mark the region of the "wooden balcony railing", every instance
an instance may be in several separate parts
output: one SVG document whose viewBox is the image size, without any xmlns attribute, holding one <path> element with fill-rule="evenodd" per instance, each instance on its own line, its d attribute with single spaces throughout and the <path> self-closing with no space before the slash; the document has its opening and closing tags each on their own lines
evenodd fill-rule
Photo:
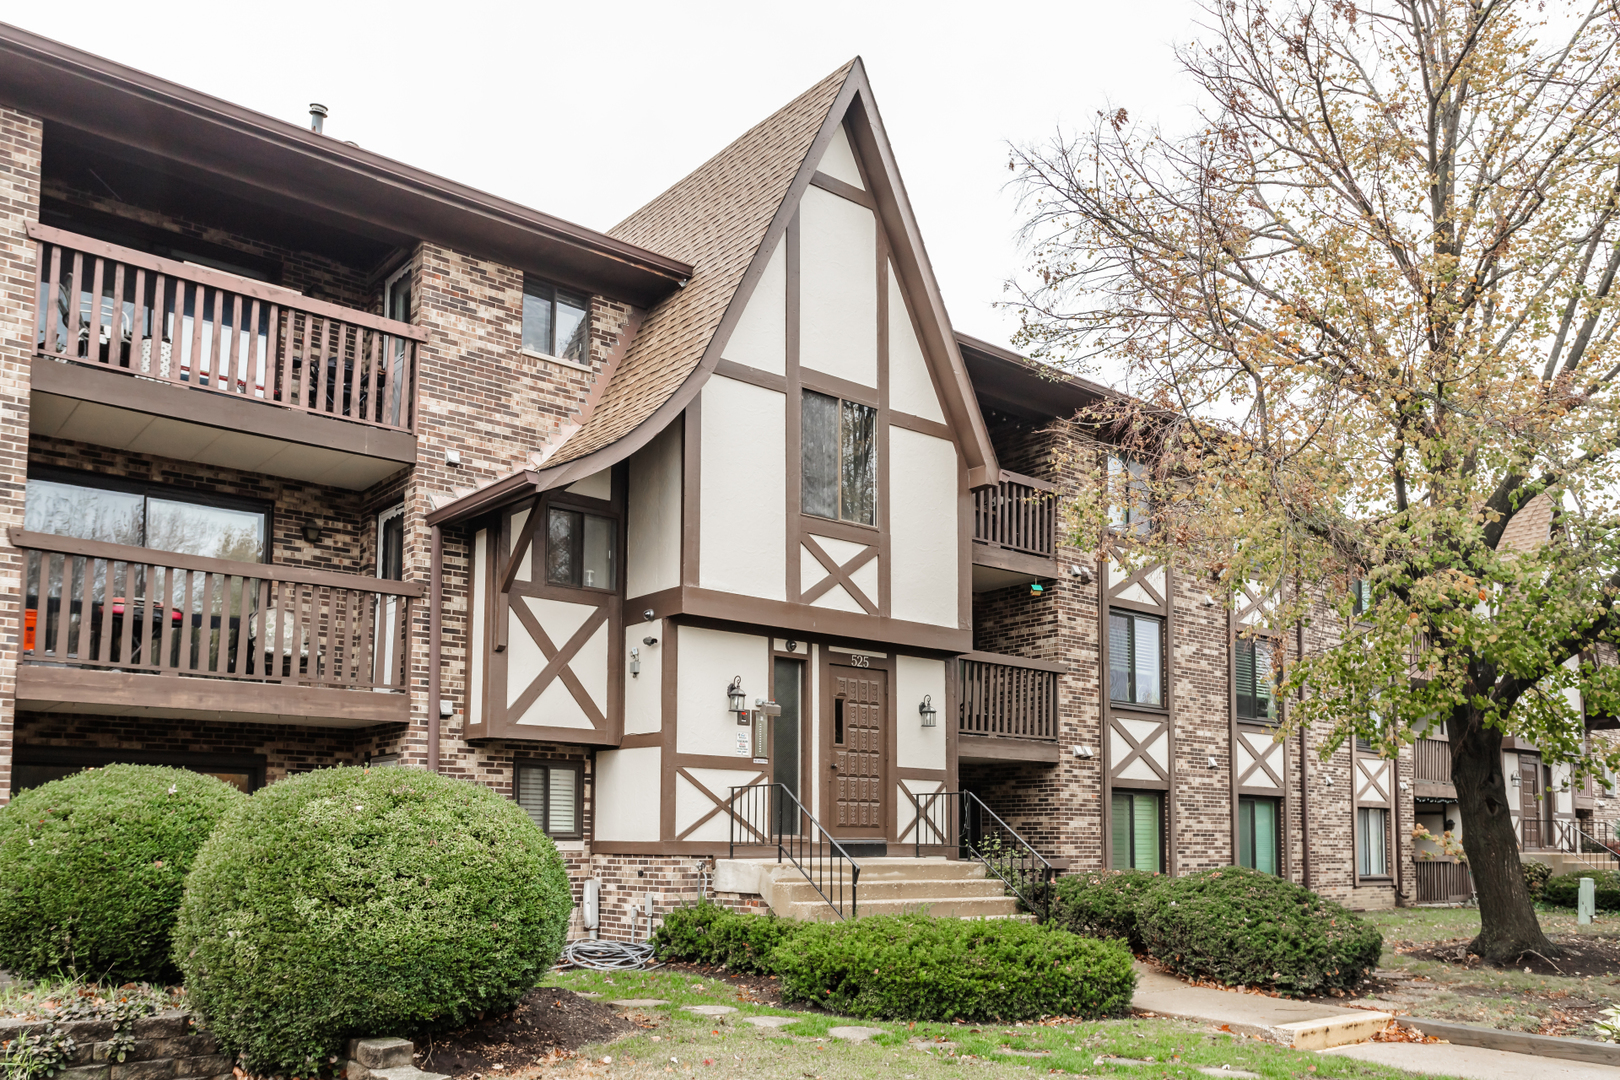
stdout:
<svg viewBox="0 0 1620 1080">
<path fill-rule="evenodd" d="M 36 351 L 43 356 L 72 360 L 162 382 L 258 400 L 278 406 L 384 428 L 412 431 L 417 350 L 426 333 L 410 325 L 303 296 L 295 292 L 197 265 L 165 259 L 31 222 L 28 235 L 36 241 L 37 284 Z"/>
<path fill-rule="evenodd" d="M 1434 783 L 1451 783 L 1451 757 L 1448 742 L 1421 738 L 1414 743 L 1414 777 L 1416 781 Z"/>
<path fill-rule="evenodd" d="M 270 564 L 227 561 L 12 529 L 11 541 L 25 553 L 23 662 L 169 676 L 181 675 L 333 689 L 406 692 L 408 644 L 413 603 L 423 595 L 422 585 Z"/>
<path fill-rule="evenodd" d="M 1417 903 L 1464 903 L 1472 897 L 1474 891 L 1469 868 L 1466 863 L 1446 859 L 1420 860 L 1415 863 L 1417 896 Z"/>
<path fill-rule="evenodd" d="M 1057 510 L 1055 485 L 1003 470 L 996 487 L 979 489 L 974 492 L 974 537 L 976 541 L 1035 556 L 1052 557 L 1055 553 Z"/>
<path fill-rule="evenodd" d="M 996 654 L 975 652 L 961 655 L 959 671 L 959 730 L 961 734 L 1049 741 L 1057 739 L 1058 678 L 1065 669 L 1062 665 Z"/>
</svg>

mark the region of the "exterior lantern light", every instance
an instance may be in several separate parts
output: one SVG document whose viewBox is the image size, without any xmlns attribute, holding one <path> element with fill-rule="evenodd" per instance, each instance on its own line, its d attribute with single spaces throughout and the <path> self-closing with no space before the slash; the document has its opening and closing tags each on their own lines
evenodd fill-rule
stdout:
<svg viewBox="0 0 1620 1080">
<path fill-rule="evenodd" d="M 1521 783 L 1521 778 L 1516 772 L 1510 776 L 1510 782 L 1512 786 L 1518 787 Z"/>
<path fill-rule="evenodd" d="M 745 692 L 742 688 L 740 675 L 734 677 L 727 689 L 728 701 L 728 711 L 740 714 L 745 713 L 748 709 Z"/>
<path fill-rule="evenodd" d="M 926 695 L 919 705 L 919 712 L 921 719 L 921 727 L 931 728 L 936 726 L 937 711 L 931 702 L 931 695 Z"/>
</svg>

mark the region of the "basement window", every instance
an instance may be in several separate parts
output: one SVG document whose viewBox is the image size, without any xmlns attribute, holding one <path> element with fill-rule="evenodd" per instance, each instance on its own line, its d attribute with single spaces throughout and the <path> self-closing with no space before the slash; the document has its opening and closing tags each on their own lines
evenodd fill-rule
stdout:
<svg viewBox="0 0 1620 1080">
<path fill-rule="evenodd" d="M 589 299 L 525 275 L 522 316 L 522 347 L 524 351 L 583 365 L 589 364 Z"/>
<path fill-rule="evenodd" d="M 546 762 L 519 766 L 514 769 L 515 799 L 541 830 L 554 839 L 581 839 L 583 835 L 582 766 L 577 762 Z"/>
</svg>

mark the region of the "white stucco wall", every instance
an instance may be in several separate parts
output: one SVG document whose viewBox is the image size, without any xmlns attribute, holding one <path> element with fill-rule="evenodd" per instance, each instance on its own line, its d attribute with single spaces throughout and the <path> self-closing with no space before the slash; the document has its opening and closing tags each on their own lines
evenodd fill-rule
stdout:
<svg viewBox="0 0 1620 1080">
<path fill-rule="evenodd" d="M 723 350 L 724 359 L 781 375 L 786 369 L 786 339 L 787 285 L 785 243 L 779 241 L 769 260 Z"/>
<path fill-rule="evenodd" d="M 687 626 L 675 628 L 678 634 L 677 715 L 677 748 L 680 753 L 737 757 L 740 764 L 751 761 L 751 754 L 737 755 L 738 736 L 751 729 L 737 724 L 735 715 L 728 711 L 726 689 L 734 676 L 740 676 L 750 707 L 756 699 L 770 696 L 770 672 L 768 639 L 761 636 Z"/>
<path fill-rule="evenodd" d="M 888 358 L 890 404 L 895 410 L 943 423 L 945 416 L 926 363 L 925 357 L 906 306 L 904 296 L 891 265 L 888 275 Z"/>
<path fill-rule="evenodd" d="M 844 128 L 840 127 L 835 134 L 817 167 L 818 171 L 857 187 L 864 187 L 863 182 L 853 149 Z"/>
<path fill-rule="evenodd" d="M 958 565 L 958 484 L 956 446 L 949 441 L 902 428 L 890 426 L 890 515 L 892 535 L 891 608 L 894 618 L 952 627 L 959 626 Z"/>
<path fill-rule="evenodd" d="M 664 620 L 646 622 L 637 616 L 625 626 L 624 663 L 624 733 L 629 734 L 661 731 L 662 681 L 662 656 L 665 645 L 665 634 L 668 628 Z M 631 649 L 640 649 L 640 673 L 632 678 L 630 674 Z M 656 637 L 660 643 L 655 646 L 644 645 L 644 639 L 649 636 Z"/>
<path fill-rule="evenodd" d="M 876 219 L 868 208 L 812 186 L 807 189 L 800 204 L 801 238 L 801 298 L 800 363 L 806 367 L 875 388 L 877 383 Z"/>
<path fill-rule="evenodd" d="M 634 597 L 676 586 L 680 583 L 681 501 L 682 470 L 680 426 L 672 424 L 631 457 L 628 464 L 626 596 Z"/>
<path fill-rule="evenodd" d="M 934 769 L 946 769 L 946 725 L 950 720 L 946 703 L 946 661 L 899 655 L 896 662 L 896 765 L 901 768 Z M 918 707 L 926 694 L 936 710 L 936 727 L 923 728 Z"/>
<path fill-rule="evenodd" d="M 526 605 L 551 640 L 560 648 L 599 610 L 596 606 L 551 599 L 513 595 L 508 613 L 507 677 L 506 702 L 509 709 L 547 665 L 547 659 L 514 610 L 519 603 Z M 592 730 L 595 725 L 561 677 L 553 679 L 515 723 L 521 724 Z M 605 715 L 608 709 L 608 623 L 604 621 L 577 651 L 568 664 L 598 710 Z"/>
<path fill-rule="evenodd" d="M 702 390 L 699 582 L 705 588 L 777 600 L 786 600 L 785 559 L 786 529 L 785 490 L 785 394 L 720 376 L 713 376 Z"/>
<path fill-rule="evenodd" d="M 574 483 L 564 489 L 568 492 L 605 501 L 610 501 L 612 496 L 611 483 L 611 468 L 601 470 Z"/>
<path fill-rule="evenodd" d="M 658 841 L 661 821 L 661 783 L 660 750 L 654 747 L 602 751 L 596 755 L 593 796 L 594 839 L 604 841 Z"/>
</svg>

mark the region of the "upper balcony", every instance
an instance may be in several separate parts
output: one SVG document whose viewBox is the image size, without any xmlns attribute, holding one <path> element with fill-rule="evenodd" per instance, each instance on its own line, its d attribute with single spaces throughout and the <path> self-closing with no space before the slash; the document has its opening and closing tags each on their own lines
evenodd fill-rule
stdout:
<svg viewBox="0 0 1620 1080">
<path fill-rule="evenodd" d="M 994 653 L 973 652 L 960 655 L 958 666 L 958 756 L 960 761 L 977 762 L 1023 761 L 1050 764 L 1059 761 L 1058 733 L 1059 724 L 1058 693 L 1060 676 L 1068 670 L 1062 664 Z"/>
<path fill-rule="evenodd" d="M 1003 469 L 997 485 L 974 491 L 973 591 L 982 592 L 1056 577 L 1057 498 L 1055 485 Z"/>
<path fill-rule="evenodd" d="M 426 333 L 416 327 L 204 266 L 164 258 L 32 222 L 28 232 L 36 244 L 37 302 L 30 431 L 150 454 L 247 470 L 353 490 L 363 489 L 416 461 L 414 423 L 417 350 Z"/>
</svg>

